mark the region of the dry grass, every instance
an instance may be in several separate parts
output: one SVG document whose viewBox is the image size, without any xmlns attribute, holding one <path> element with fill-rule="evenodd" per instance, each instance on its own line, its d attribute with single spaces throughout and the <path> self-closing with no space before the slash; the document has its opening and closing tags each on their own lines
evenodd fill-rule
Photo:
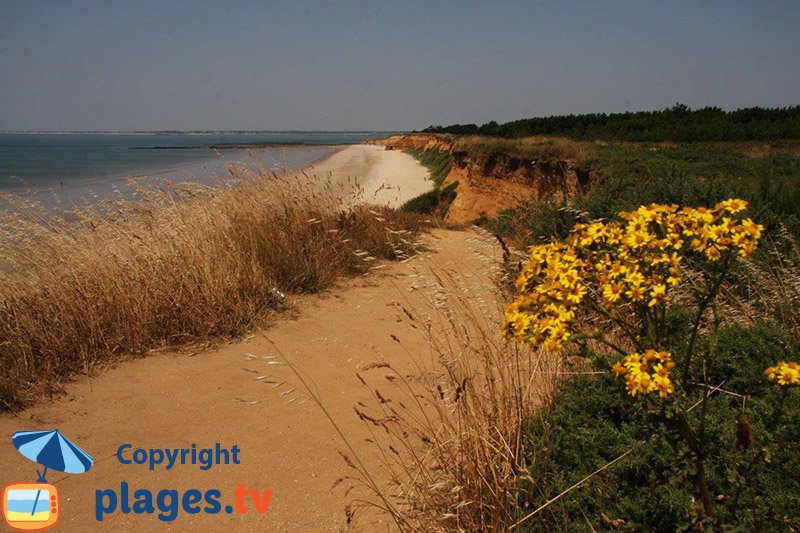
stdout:
<svg viewBox="0 0 800 533">
<path fill-rule="evenodd" d="M 750 324 L 760 319 L 773 320 L 780 324 L 784 330 L 800 337 L 800 243 L 787 229 L 782 227 L 774 234 L 765 236 L 762 240 L 759 255 L 742 261 L 739 268 L 734 274 L 734 279 L 724 285 L 719 299 L 726 316 L 741 323 Z"/>
<path fill-rule="evenodd" d="M 404 309 L 408 317 L 427 332 L 431 353 L 422 354 L 406 350 L 415 370 L 409 374 L 385 364 L 363 369 L 360 378 L 373 395 L 372 405 L 357 405 L 357 412 L 371 429 L 373 442 L 386 472 L 380 475 L 361 471 L 357 477 L 372 494 L 372 503 L 390 514 L 400 529 L 419 531 L 474 531 L 505 530 L 518 516 L 519 484 L 526 471 L 520 464 L 522 422 L 550 400 L 558 372 L 557 360 L 543 353 L 520 349 L 501 340 L 499 330 L 502 295 L 489 302 L 466 288 L 461 278 L 439 279 L 439 286 L 427 309 Z M 393 482 L 391 487 L 377 489 L 370 480 L 388 476 Z M 456 286 L 458 291 L 445 289 Z"/>
<path fill-rule="evenodd" d="M 77 220 L 68 221 L 13 197 L 2 198 L 14 208 L 4 212 L 0 230 L 0 409 L 17 408 L 43 395 L 59 391 L 59 383 L 74 373 L 90 371 L 97 365 L 128 354 L 140 354 L 157 348 L 238 335 L 260 322 L 283 305 L 284 293 L 314 292 L 330 286 L 339 275 L 368 272 L 376 258 L 398 259 L 412 253 L 414 237 L 423 224 L 420 218 L 388 209 L 357 207 L 344 210 L 331 186 L 302 185 L 310 180 L 259 175 L 222 188 L 200 191 L 169 189 L 147 193 L 141 202 L 118 202 L 75 214 Z"/>
</svg>

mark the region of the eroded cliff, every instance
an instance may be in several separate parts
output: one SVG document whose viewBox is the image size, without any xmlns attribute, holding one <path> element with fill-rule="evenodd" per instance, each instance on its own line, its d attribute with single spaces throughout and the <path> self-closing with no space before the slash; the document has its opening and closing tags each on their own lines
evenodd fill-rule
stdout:
<svg viewBox="0 0 800 533">
<path fill-rule="evenodd" d="M 443 187 L 458 182 L 456 189 L 457 195 L 448 209 L 446 220 L 457 223 L 468 223 L 482 216 L 495 217 L 501 210 L 516 206 L 524 200 L 561 202 L 576 195 L 585 194 L 590 188 L 601 180 L 601 176 L 594 170 L 581 166 L 570 160 L 545 157 L 529 158 L 513 154 L 489 152 L 472 154 L 466 151 L 454 150 L 454 143 L 450 138 L 433 135 L 411 135 L 392 136 L 379 142 L 389 149 L 406 149 L 413 148 L 427 150 L 433 149 L 452 151 L 453 161 L 451 168 L 443 183 Z"/>
</svg>

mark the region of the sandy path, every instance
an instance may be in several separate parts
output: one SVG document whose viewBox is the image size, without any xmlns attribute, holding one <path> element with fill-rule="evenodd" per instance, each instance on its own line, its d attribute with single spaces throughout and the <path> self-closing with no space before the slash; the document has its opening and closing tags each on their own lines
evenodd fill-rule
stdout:
<svg viewBox="0 0 800 533">
<path fill-rule="evenodd" d="M 365 277 L 346 281 L 330 293 L 298 299 L 299 318 L 282 317 L 270 328 L 250 338 L 197 354 L 164 353 L 123 363 L 90 379 L 83 376 L 69 386 L 65 398 L 0 418 L 0 460 L 3 466 L 1 483 L 34 481 L 36 465 L 19 455 L 10 442 L 13 431 L 58 428 L 96 458 L 96 465 L 85 475 L 66 475 L 52 471 L 48 481 L 56 482 L 61 493 L 62 517 L 58 531 L 137 531 L 153 529 L 184 531 L 224 530 L 229 531 L 334 531 L 346 528 L 344 508 L 350 500 L 342 485 L 332 488 L 336 480 L 351 473 L 336 450 L 345 448 L 331 424 L 298 385 L 289 367 L 281 365 L 276 346 L 315 384 L 327 409 L 367 464 L 376 465 L 373 447 L 365 442 L 369 430 L 353 411 L 354 404 L 371 398 L 355 376 L 359 367 L 377 360 L 408 368 L 406 349 L 426 354 L 429 349 L 425 334 L 409 322 L 397 303 L 424 313 L 430 299 L 441 298 L 442 292 L 468 289 L 493 304 L 492 277 L 499 265 L 499 251 L 490 237 L 473 231 L 458 232 L 438 230 L 428 237 L 430 250 L 404 263 L 394 263 Z M 223 512 L 217 515 L 180 513 L 175 521 L 165 524 L 152 515 L 115 512 L 100 522 L 95 521 L 95 490 L 114 489 L 119 496 L 122 481 L 129 483 L 131 493 L 144 487 L 155 494 L 162 489 L 220 489 Z M 121 465 L 115 454 L 122 443 L 144 448 L 212 447 L 218 442 L 224 447 L 239 446 L 240 465 L 221 465 L 202 472 L 195 464 L 179 465 L 167 472 L 162 465 L 152 472 L 144 465 Z M 239 482 L 252 489 L 272 490 L 271 506 L 265 514 L 226 514 L 223 507 L 234 502 L 233 491 Z M 389 530 L 391 525 L 368 513 L 355 520 L 356 529 L 372 531 Z M 338 160 L 371 156 L 369 151 L 344 151 Z M 390 336 L 401 338 L 402 347 Z"/>
</svg>

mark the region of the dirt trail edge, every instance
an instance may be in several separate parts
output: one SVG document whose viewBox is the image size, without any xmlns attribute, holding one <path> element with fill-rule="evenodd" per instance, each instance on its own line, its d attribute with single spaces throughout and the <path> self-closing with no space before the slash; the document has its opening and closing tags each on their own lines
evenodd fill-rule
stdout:
<svg viewBox="0 0 800 533">
<path fill-rule="evenodd" d="M 116 531 L 168 530 L 173 531 L 334 531 L 348 528 L 344 508 L 350 499 L 336 480 L 352 473 L 337 451 L 346 449 L 332 424 L 302 389 L 290 368 L 283 364 L 275 346 L 312 382 L 333 419 L 368 465 L 377 461 L 373 447 L 365 442 L 370 433 L 352 409 L 358 401 L 369 402 L 370 396 L 355 376 L 358 369 L 370 363 L 409 364 L 405 349 L 430 351 L 424 331 L 414 327 L 398 304 L 424 312 L 427 302 L 450 289 L 485 296 L 488 307 L 495 307 L 493 286 L 501 255 L 492 237 L 475 230 L 461 231 L 437 230 L 426 238 L 428 250 L 405 262 L 391 264 L 364 277 L 343 282 L 339 287 L 321 296 L 305 297 L 299 302 L 299 318 L 280 317 L 273 326 L 245 340 L 197 354 L 164 353 L 121 363 L 93 378 L 82 377 L 68 387 L 64 398 L 0 418 L 0 460 L 3 466 L 3 481 L 34 482 L 36 464 L 22 457 L 12 446 L 11 435 L 14 431 L 57 428 L 92 455 L 97 463 L 83 476 L 49 472 L 48 481 L 57 485 L 61 496 L 59 531 L 111 530 Z M 216 465 L 205 471 L 193 464 L 158 465 L 151 471 L 147 465 L 123 464 L 117 459 L 117 448 L 128 442 L 133 446 L 122 455 L 130 460 L 133 449 L 214 448 L 217 442 L 226 449 L 238 445 L 241 464 Z M 221 512 L 190 514 L 181 509 L 174 521 L 161 522 L 155 495 L 163 489 L 206 491 L 220 489 Z M 154 514 L 123 513 L 120 507 L 96 521 L 96 490 L 111 489 L 121 499 L 121 482 L 128 483 L 130 504 L 137 489 L 149 489 L 153 495 Z M 236 513 L 234 491 L 240 483 L 246 488 L 273 491 L 267 513 L 256 513 L 250 501 L 247 514 Z M 391 522 L 366 513 L 351 525 L 354 529 L 376 531 L 392 529 Z M 402 339 L 402 346 L 391 337 Z"/>
</svg>

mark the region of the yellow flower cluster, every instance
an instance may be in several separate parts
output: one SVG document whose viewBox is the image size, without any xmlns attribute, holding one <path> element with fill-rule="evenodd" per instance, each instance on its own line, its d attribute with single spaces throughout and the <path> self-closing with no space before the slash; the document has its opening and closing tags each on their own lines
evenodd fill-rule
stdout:
<svg viewBox="0 0 800 533">
<path fill-rule="evenodd" d="M 800 365 L 796 362 L 789 362 L 781 361 L 775 366 L 767 368 L 765 372 L 766 377 L 771 381 L 776 381 L 778 385 L 783 386 L 800 385 Z"/>
<path fill-rule="evenodd" d="M 714 262 L 735 253 L 743 257 L 751 255 L 756 248 L 763 228 L 749 219 L 743 219 L 736 215 L 747 208 L 747 203 L 737 198 L 718 203 L 712 209 L 656 204 L 641 207 L 635 211 L 620 213 L 620 221 L 600 222 L 576 225 L 566 241 L 533 246 L 530 250 L 530 260 L 517 279 L 518 298 L 507 307 L 503 328 L 504 335 L 519 342 L 545 346 L 549 350 L 557 350 L 570 336 L 569 328 L 576 311 L 589 292 L 597 294 L 599 303 L 607 312 L 624 303 L 653 308 L 666 302 L 670 288 L 681 283 L 681 263 L 686 253 L 694 252 L 707 261 Z"/>
<path fill-rule="evenodd" d="M 543 344 L 549 350 L 557 350 L 569 337 L 568 324 L 574 319 L 574 309 L 581 301 L 586 292 L 583 276 L 587 266 L 584 261 L 579 260 L 573 247 L 564 243 L 555 243 L 536 247 L 531 248 L 530 261 L 522 271 L 516 282 L 520 297 L 510 304 L 505 314 L 504 334 L 538 345 Z"/>
<path fill-rule="evenodd" d="M 674 386 L 669 376 L 670 371 L 675 365 L 669 352 L 660 352 L 650 349 L 643 354 L 635 353 L 628 355 L 620 362 L 615 363 L 612 369 L 617 377 L 623 376 L 626 382 L 627 390 L 631 396 L 658 392 L 659 396 L 664 397 L 674 392 Z"/>
</svg>

